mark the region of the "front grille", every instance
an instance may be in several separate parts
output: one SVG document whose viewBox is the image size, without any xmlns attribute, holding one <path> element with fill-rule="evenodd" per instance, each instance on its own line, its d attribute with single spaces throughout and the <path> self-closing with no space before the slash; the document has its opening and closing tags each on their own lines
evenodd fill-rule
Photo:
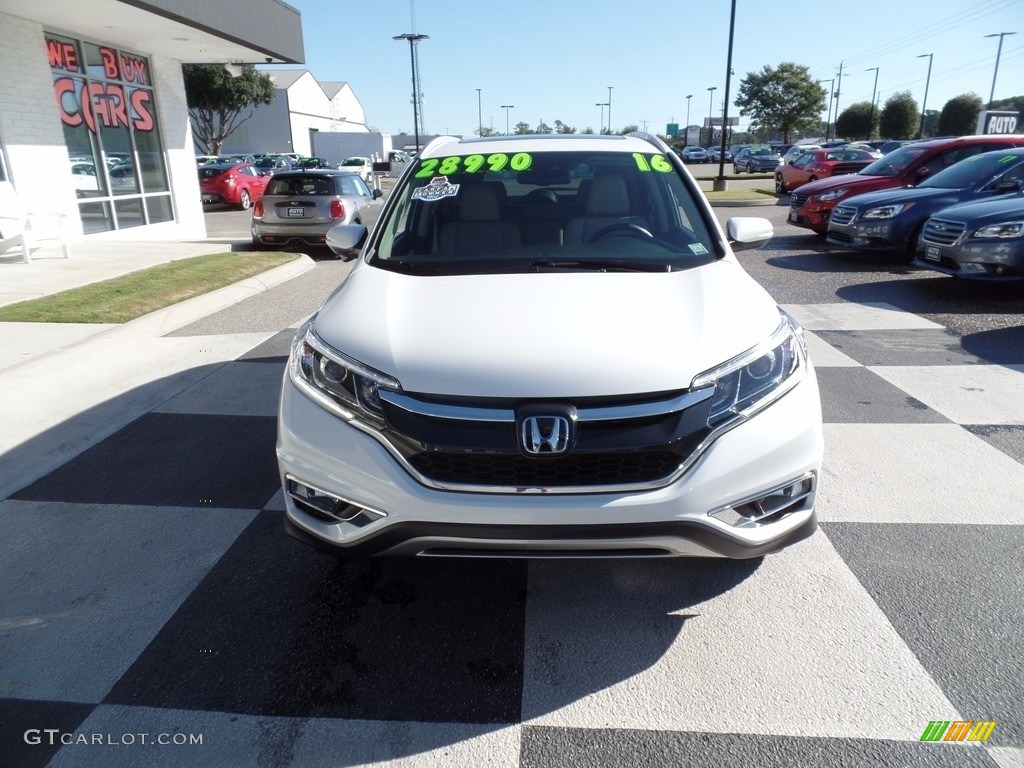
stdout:
<svg viewBox="0 0 1024 768">
<path fill-rule="evenodd" d="M 675 452 L 663 450 L 626 453 L 612 453 L 588 454 L 572 453 L 560 458 L 530 458 L 514 454 L 491 454 L 423 453 L 410 457 L 410 463 L 426 476 L 442 482 L 486 486 L 531 487 L 562 487 L 648 483 L 669 475 L 679 467 L 684 457 Z"/>
<path fill-rule="evenodd" d="M 927 221 L 921 237 L 921 241 L 948 246 L 954 244 L 963 234 L 966 229 L 966 224 L 934 217 Z"/>
<path fill-rule="evenodd" d="M 602 399 L 550 402 L 489 400 L 481 402 L 462 399 L 442 400 L 403 393 L 382 393 L 387 424 L 383 437 L 425 481 L 459 489 L 498 492 L 523 488 L 591 488 L 595 492 L 612 487 L 657 485 L 659 480 L 670 478 L 687 460 L 710 433 L 707 422 L 711 399 L 711 389 L 636 398 L 628 401 Z M 519 443 L 522 417 L 548 413 L 573 412 L 574 439 L 565 453 L 528 455 Z"/>
<path fill-rule="evenodd" d="M 802 207 L 809 199 L 809 194 L 801 194 L 798 192 L 793 192 L 790 196 L 792 210 Z"/>
<path fill-rule="evenodd" d="M 838 206 L 833 209 L 831 216 L 830 221 L 839 225 L 844 226 L 849 225 L 855 217 L 857 212 L 856 208 L 842 206 Z"/>
</svg>

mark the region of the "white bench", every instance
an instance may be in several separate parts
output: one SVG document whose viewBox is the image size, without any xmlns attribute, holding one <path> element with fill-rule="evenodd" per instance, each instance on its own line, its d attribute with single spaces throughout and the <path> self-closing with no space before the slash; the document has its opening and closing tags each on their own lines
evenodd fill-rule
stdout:
<svg viewBox="0 0 1024 768">
<path fill-rule="evenodd" d="M 64 233 L 64 221 L 68 215 L 64 212 L 52 211 L 29 211 L 25 207 L 11 183 L 7 181 L 0 181 L 0 255 L 16 247 L 22 252 L 22 263 L 29 263 L 31 259 L 31 249 L 40 247 L 44 242 L 57 243 L 61 248 L 64 258 L 69 258 L 69 249 Z M 51 228 L 37 228 L 35 221 L 45 218 L 53 220 L 57 223 Z"/>
</svg>

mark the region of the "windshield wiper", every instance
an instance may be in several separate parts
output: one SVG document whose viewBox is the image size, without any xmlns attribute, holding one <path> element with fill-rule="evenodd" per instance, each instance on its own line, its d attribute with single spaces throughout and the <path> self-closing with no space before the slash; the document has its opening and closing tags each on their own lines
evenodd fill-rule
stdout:
<svg viewBox="0 0 1024 768">
<path fill-rule="evenodd" d="M 376 259 L 372 262 L 374 266 L 384 269 L 404 274 L 415 275 L 439 275 L 447 273 L 440 270 L 426 267 L 418 262 L 391 258 L 393 259 Z"/>
<path fill-rule="evenodd" d="M 664 262 L 651 262 L 626 259 L 538 259 L 528 263 L 528 267 L 540 269 L 562 269 L 571 270 L 578 269 L 598 271 L 671 272 L 671 265 Z"/>
</svg>

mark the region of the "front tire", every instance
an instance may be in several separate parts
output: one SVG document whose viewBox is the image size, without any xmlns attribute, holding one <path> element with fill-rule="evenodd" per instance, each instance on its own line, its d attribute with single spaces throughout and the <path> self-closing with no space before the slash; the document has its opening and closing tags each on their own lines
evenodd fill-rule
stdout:
<svg viewBox="0 0 1024 768">
<path fill-rule="evenodd" d="M 741 172 L 740 167 L 734 164 L 734 168 L 733 171 L 734 175 L 739 175 Z"/>
<path fill-rule="evenodd" d="M 783 178 L 780 174 L 776 174 L 775 179 L 775 190 L 777 194 L 785 194 L 789 191 L 786 188 Z"/>
</svg>

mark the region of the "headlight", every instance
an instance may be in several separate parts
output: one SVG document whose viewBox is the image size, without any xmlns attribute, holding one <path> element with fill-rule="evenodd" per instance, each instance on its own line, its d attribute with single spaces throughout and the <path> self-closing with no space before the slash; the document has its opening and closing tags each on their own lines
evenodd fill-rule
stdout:
<svg viewBox="0 0 1024 768">
<path fill-rule="evenodd" d="M 1024 222 L 1019 221 L 1015 222 L 1007 222 L 984 226 L 975 231 L 971 236 L 973 238 L 1012 238 L 1020 237 L 1024 232 Z"/>
<path fill-rule="evenodd" d="M 715 389 L 708 419 L 709 427 L 717 427 L 741 415 L 747 417 L 774 401 L 798 383 L 806 366 L 806 345 L 801 328 L 791 316 L 780 310 L 782 320 L 778 329 L 766 343 L 716 368 L 698 375 L 690 386 L 695 389 L 713 385 Z"/>
<path fill-rule="evenodd" d="M 311 320 L 300 328 L 293 341 L 289 363 L 289 375 L 294 384 L 309 397 L 326 409 L 346 420 L 360 419 L 378 426 L 384 425 L 384 413 L 379 393 L 381 389 L 401 391 L 400 382 L 346 357 L 332 349 L 314 334 Z"/>
<path fill-rule="evenodd" d="M 848 190 L 844 188 L 832 190 L 812 196 L 813 200 L 824 202 L 832 201 L 844 196 Z"/>
<path fill-rule="evenodd" d="M 868 209 L 861 215 L 860 219 L 889 219 L 894 217 L 902 212 L 910 209 L 914 203 L 899 203 Z"/>
</svg>

